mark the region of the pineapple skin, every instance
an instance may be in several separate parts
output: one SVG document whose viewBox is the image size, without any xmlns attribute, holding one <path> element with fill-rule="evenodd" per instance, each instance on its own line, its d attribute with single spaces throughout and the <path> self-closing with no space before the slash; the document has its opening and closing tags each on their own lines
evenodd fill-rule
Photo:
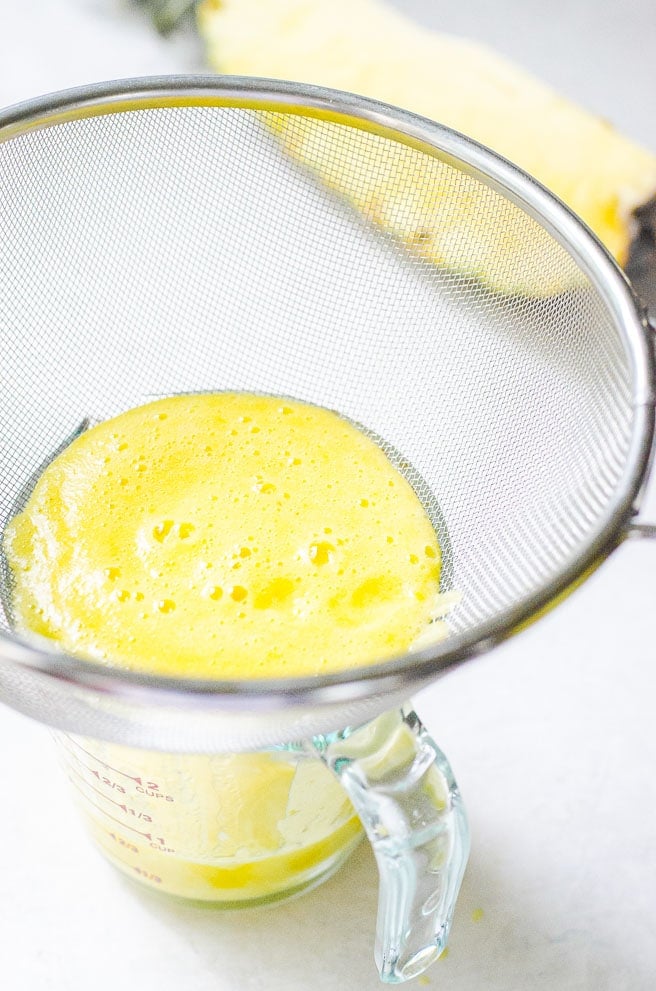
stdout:
<svg viewBox="0 0 656 991">
<path fill-rule="evenodd" d="M 557 195 L 591 228 L 621 266 L 625 264 L 636 227 L 633 212 L 656 193 L 656 157 L 617 132 L 607 121 L 592 115 L 481 44 L 424 29 L 378 0 L 206 0 L 198 8 L 198 23 L 212 68 L 223 73 L 290 79 L 351 91 L 409 109 L 472 137 L 518 165 Z M 410 244 L 417 231 L 399 231 L 383 207 L 378 218 Z M 443 246 L 435 245 L 435 262 L 444 262 Z M 399 215 L 399 203 L 390 205 L 389 215 Z M 432 247 L 424 242 L 421 253 L 430 257 Z M 386 192 L 378 190 L 379 207 Z M 296 154 L 304 158 L 297 141 Z"/>
</svg>

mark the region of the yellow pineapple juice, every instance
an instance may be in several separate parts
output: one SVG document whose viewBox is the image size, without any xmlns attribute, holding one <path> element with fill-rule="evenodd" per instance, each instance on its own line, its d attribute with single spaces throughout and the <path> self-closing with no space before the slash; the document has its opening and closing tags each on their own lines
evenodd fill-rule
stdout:
<svg viewBox="0 0 656 991">
<path fill-rule="evenodd" d="M 376 662 L 403 652 L 424 635 L 438 612 L 440 553 L 433 527 L 413 489 L 371 439 L 335 412 L 291 400 L 243 393 L 176 395 L 130 410 L 83 433 L 45 469 L 23 509 L 5 528 L 4 551 L 11 572 L 13 620 L 19 630 L 37 632 L 82 657 L 151 674 L 224 679 L 312 676 Z M 340 784 L 322 764 L 288 747 L 255 753 L 204 755 L 159 754 L 92 740 L 62 736 L 60 742 L 69 776 L 82 799 L 95 839 L 113 862 L 141 881 L 174 895 L 230 904 L 268 900 L 309 885 L 339 864 L 360 837 L 360 825 Z"/>
</svg>

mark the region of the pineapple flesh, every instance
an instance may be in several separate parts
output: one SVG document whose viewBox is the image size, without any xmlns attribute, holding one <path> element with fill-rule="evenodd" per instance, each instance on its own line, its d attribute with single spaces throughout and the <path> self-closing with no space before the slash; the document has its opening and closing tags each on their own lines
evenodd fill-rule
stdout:
<svg viewBox="0 0 656 991">
<path fill-rule="evenodd" d="M 398 105 L 449 126 L 485 144 L 531 174 L 565 202 L 593 231 L 622 266 L 626 263 L 636 226 L 633 212 L 656 192 L 656 157 L 617 132 L 606 120 L 593 116 L 481 44 L 427 30 L 378 0 L 226 0 L 204 0 L 198 8 L 198 23 L 212 68 L 223 73 L 288 79 L 342 89 Z M 380 188 L 354 193 L 345 179 L 340 191 L 368 215 L 375 199 L 378 222 L 410 244 L 417 243 L 417 230 L 399 229 L 398 217 L 403 211 L 401 199 L 418 195 L 396 175 Z M 449 263 L 449 245 L 441 235 L 428 238 L 423 224 L 421 252 L 439 264 Z M 301 145 L 297 136 L 292 151 L 307 165 L 322 168 Z M 483 277 L 492 260 L 483 253 L 474 263 L 475 273 Z M 423 213 L 434 216 L 433 229 L 444 228 L 443 219 L 429 203 Z M 460 234 L 474 233 L 473 222 L 465 216 L 460 222 Z M 521 250 L 520 243 L 504 245 L 505 251 Z"/>
</svg>

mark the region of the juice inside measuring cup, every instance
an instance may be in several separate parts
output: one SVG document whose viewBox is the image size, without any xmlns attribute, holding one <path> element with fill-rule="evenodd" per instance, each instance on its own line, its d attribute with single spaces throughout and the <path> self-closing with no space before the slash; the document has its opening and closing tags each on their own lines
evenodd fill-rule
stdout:
<svg viewBox="0 0 656 991">
<path fill-rule="evenodd" d="M 130 410 L 83 433 L 45 469 L 22 511 L 5 529 L 4 549 L 12 577 L 12 604 L 15 626 L 47 636 L 78 655 L 135 670 L 192 677 L 240 679 L 322 674 L 374 662 L 403 652 L 429 631 L 438 638 L 440 551 L 432 524 L 414 491 L 372 439 L 334 412 L 290 400 L 242 393 L 178 395 Z M 359 824 L 339 784 L 321 764 L 291 750 L 205 756 L 163 755 L 67 736 L 62 741 L 71 780 L 81 794 L 97 840 L 113 861 L 145 882 L 182 896 L 233 903 L 266 899 L 307 884 L 338 862 L 359 837 Z"/>
</svg>

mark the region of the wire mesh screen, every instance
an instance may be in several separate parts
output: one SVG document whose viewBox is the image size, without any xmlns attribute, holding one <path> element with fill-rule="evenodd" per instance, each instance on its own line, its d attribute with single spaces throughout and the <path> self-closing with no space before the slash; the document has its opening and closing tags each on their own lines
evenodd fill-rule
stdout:
<svg viewBox="0 0 656 991">
<path fill-rule="evenodd" d="M 566 249 L 519 207 L 460 168 L 390 138 L 310 116 L 207 106 L 183 106 L 115 113 L 70 121 L 22 134 L 0 144 L 0 330 L 3 350 L 0 393 L 0 527 L 7 520 L 35 472 L 87 417 L 100 419 L 157 395 L 199 390 L 243 390 L 284 395 L 326 406 L 361 424 L 390 448 L 430 512 L 447 550 L 442 584 L 463 595 L 449 622 L 455 631 L 471 630 L 540 588 L 578 553 L 609 503 L 625 464 L 632 426 L 631 377 L 625 347 L 603 301 Z"/>
</svg>

